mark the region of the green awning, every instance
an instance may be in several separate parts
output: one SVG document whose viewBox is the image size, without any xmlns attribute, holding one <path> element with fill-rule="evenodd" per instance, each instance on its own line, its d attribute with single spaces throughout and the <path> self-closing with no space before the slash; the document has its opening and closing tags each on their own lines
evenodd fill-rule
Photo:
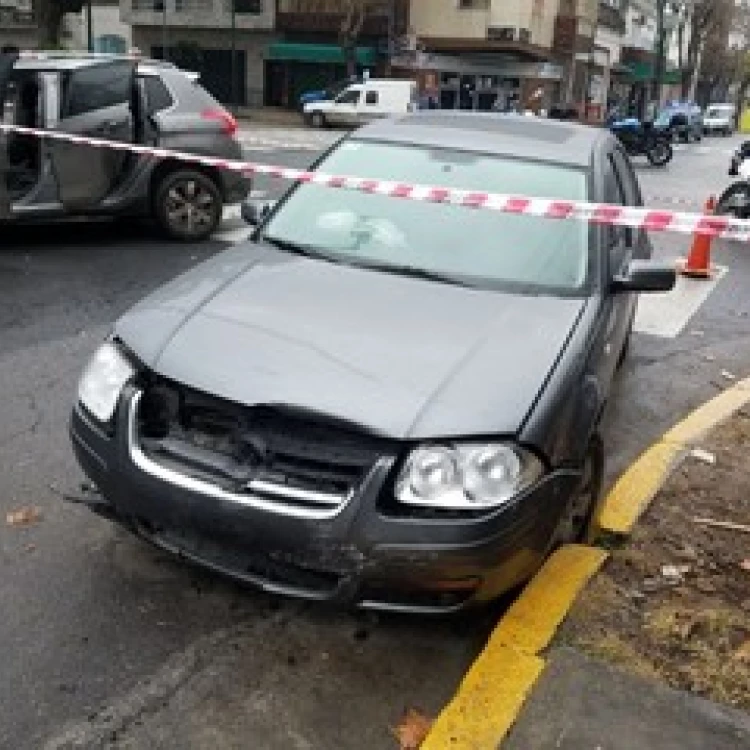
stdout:
<svg viewBox="0 0 750 750">
<path fill-rule="evenodd" d="M 307 63 L 325 63 L 342 64 L 346 62 L 343 49 L 336 45 L 299 43 L 275 42 L 268 46 L 266 59 L 278 61 L 291 61 Z M 371 66 L 377 63 L 377 50 L 372 47 L 357 47 L 356 52 L 357 63 L 364 66 Z"/>
<path fill-rule="evenodd" d="M 651 63 L 645 62 L 636 62 L 627 64 L 630 69 L 630 80 L 633 82 L 649 82 L 653 80 L 654 74 L 654 67 Z M 661 82 L 665 84 L 677 84 L 681 82 L 681 74 L 679 69 L 673 69 L 662 72 Z"/>
</svg>

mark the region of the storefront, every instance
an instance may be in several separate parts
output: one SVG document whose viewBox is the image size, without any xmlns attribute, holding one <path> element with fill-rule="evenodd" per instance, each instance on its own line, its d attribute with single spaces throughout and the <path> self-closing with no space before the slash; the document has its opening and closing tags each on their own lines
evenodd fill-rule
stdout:
<svg viewBox="0 0 750 750">
<path fill-rule="evenodd" d="M 265 105 L 295 108 L 301 94 L 307 91 L 324 89 L 332 84 L 345 78 L 347 68 L 345 56 L 341 47 L 333 44 L 325 44 L 282 41 L 270 44 L 265 54 Z M 365 70 L 376 75 L 381 59 L 375 47 L 362 46 L 356 49 L 357 73 L 362 74 Z"/>
<path fill-rule="evenodd" d="M 512 59 L 509 55 L 497 54 L 455 56 L 420 52 L 410 56 L 394 59 L 394 68 L 401 75 L 413 75 L 419 81 L 422 92 L 440 109 L 478 111 L 507 110 L 522 106 L 530 99 L 535 91 L 541 89 L 540 107 L 547 107 L 557 99 L 563 72 L 561 67 L 550 63 L 524 62 Z"/>
</svg>

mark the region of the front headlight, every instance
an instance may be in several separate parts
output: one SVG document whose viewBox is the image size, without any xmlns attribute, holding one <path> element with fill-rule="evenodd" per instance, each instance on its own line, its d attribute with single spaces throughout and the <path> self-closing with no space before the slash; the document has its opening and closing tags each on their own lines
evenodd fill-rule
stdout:
<svg viewBox="0 0 750 750">
<path fill-rule="evenodd" d="M 396 481 L 395 493 L 398 500 L 405 504 L 452 510 L 472 510 L 497 507 L 505 504 L 540 478 L 543 472 L 543 467 L 540 461 L 530 453 L 516 446 L 494 444 L 471 444 L 455 446 L 427 446 L 416 449 L 409 456 Z"/>
<path fill-rule="evenodd" d="M 80 380 L 78 388 L 78 397 L 81 404 L 98 420 L 103 423 L 110 421 L 114 414 L 120 394 L 124 386 L 134 375 L 135 371 L 115 343 L 107 342 L 100 347 L 87 366 Z"/>
</svg>

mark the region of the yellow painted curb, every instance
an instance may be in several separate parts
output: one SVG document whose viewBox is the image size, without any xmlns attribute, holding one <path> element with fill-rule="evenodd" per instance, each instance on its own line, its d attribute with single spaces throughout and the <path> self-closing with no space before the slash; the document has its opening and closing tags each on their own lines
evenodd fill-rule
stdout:
<svg viewBox="0 0 750 750">
<path fill-rule="evenodd" d="M 608 556 L 605 551 L 585 546 L 571 545 L 560 548 L 552 555 L 495 628 L 485 648 L 469 670 L 452 700 L 439 716 L 422 746 L 422 750 L 495 750 L 512 726 L 522 706 L 543 670 L 545 661 L 538 654 L 548 646 L 557 629 L 578 595 Z"/>
<path fill-rule="evenodd" d="M 497 625 L 484 649 L 466 674 L 455 696 L 441 713 L 421 747 L 426 750 L 496 750 L 513 725 L 524 703 L 544 669 L 545 661 L 539 654 L 549 646 L 557 630 L 579 594 L 607 558 L 607 553 L 595 547 L 568 545 L 558 550 L 551 556 Z M 638 459 L 620 478 L 599 509 L 594 524 L 595 531 L 627 535 L 685 454 L 713 428 L 750 403 L 750 377 L 710 400 L 670 430 Z"/>
<path fill-rule="evenodd" d="M 701 406 L 667 432 L 659 441 L 645 452 L 620 478 L 601 506 L 593 523 L 593 536 L 603 533 L 623 536 L 631 533 L 635 525 L 677 465 L 693 446 L 715 427 L 729 418 L 740 409 L 750 403 L 750 378 L 739 382 Z"/>
</svg>

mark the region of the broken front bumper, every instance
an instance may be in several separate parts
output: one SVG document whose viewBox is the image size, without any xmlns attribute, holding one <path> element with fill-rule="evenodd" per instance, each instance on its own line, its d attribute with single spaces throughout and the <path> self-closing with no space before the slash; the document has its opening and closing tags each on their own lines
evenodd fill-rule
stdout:
<svg viewBox="0 0 750 750">
<path fill-rule="evenodd" d="M 89 502 L 93 510 L 119 521 L 155 545 L 201 565 L 270 592 L 373 609 L 444 613 L 494 598 L 525 581 L 543 562 L 565 503 L 578 484 L 578 474 L 562 470 L 549 475 L 510 506 L 478 517 L 418 517 L 392 513 L 382 501 L 395 458 L 379 460 L 357 491 L 336 511 L 308 513 L 250 496 L 238 496 L 151 462 L 133 445 L 134 392 L 128 392 L 122 400 L 113 430 L 105 432 L 78 407 L 73 410 L 70 430 L 75 453 L 83 469 L 100 490 L 103 500 Z"/>
</svg>

